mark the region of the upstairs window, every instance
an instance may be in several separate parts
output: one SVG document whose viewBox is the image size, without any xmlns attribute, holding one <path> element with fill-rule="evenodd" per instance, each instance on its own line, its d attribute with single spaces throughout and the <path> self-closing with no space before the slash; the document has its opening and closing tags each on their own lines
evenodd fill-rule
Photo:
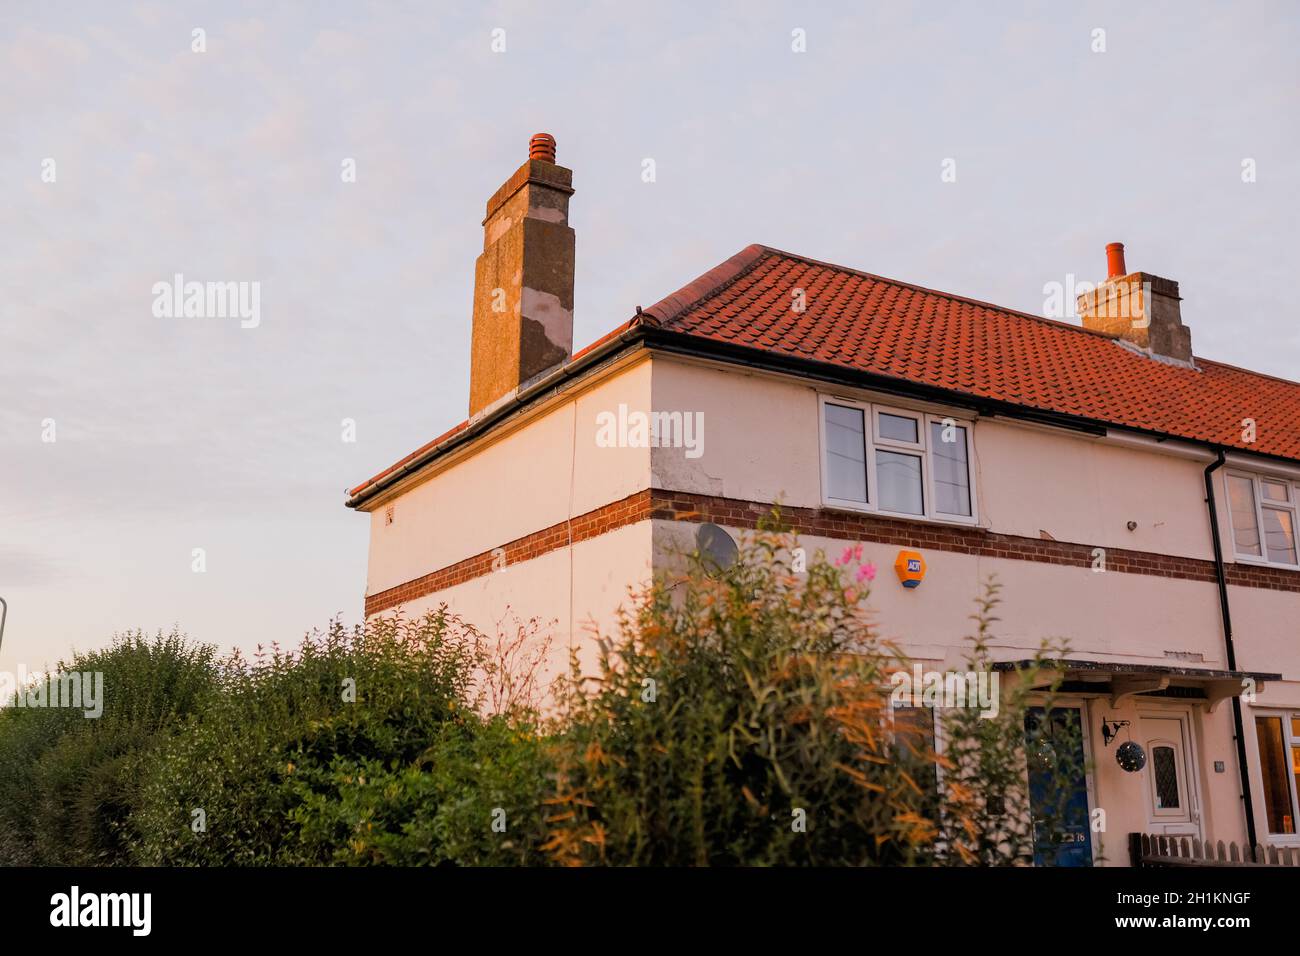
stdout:
<svg viewBox="0 0 1300 956">
<path fill-rule="evenodd" d="M 852 509 L 973 523 L 976 515 L 971 472 L 971 431 L 970 422 L 832 397 L 823 397 L 820 404 L 823 457 L 823 492 L 826 503 Z"/>
<path fill-rule="evenodd" d="M 1298 565 L 1297 534 L 1297 502 L 1300 497 L 1295 481 L 1230 471 L 1225 478 L 1235 553 L 1237 557 L 1290 566 Z"/>
</svg>

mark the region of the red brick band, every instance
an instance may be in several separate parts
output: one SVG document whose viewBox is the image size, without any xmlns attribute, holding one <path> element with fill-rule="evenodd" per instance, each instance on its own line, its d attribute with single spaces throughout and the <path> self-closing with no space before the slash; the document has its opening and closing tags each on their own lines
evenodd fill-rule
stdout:
<svg viewBox="0 0 1300 956">
<path fill-rule="evenodd" d="M 648 519 L 651 511 L 651 491 L 647 489 L 633 494 L 626 498 L 509 542 L 502 546 L 505 567 L 527 561 L 568 545 L 595 537 L 624 526 Z M 502 564 L 502 558 L 493 549 L 476 555 L 391 588 L 365 597 L 365 612 L 367 616 L 490 573 Z"/>
<path fill-rule="evenodd" d="M 1007 559 L 1092 568 L 1096 546 L 1001 534 L 978 528 L 823 509 L 781 507 L 782 524 L 798 534 Z M 654 489 L 649 489 L 503 545 L 505 564 L 515 564 L 634 523 L 650 519 L 714 523 L 753 530 L 771 512 L 772 504 Z M 490 550 L 365 598 L 365 612 L 367 616 L 490 573 L 500 559 Z M 1125 549 L 1104 548 L 1107 572 L 1142 574 L 1211 583 L 1216 580 L 1213 561 Z M 1229 585 L 1300 592 L 1300 570 L 1228 563 L 1226 570 Z"/>
</svg>

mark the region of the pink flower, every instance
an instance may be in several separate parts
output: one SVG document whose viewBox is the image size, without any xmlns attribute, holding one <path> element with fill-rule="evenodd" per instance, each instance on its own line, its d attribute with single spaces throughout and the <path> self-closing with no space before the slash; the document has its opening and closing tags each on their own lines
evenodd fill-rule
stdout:
<svg viewBox="0 0 1300 956">
<path fill-rule="evenodd" d="M 857 582 L 867 581 L 868 582 L 873 581 L 876 576 L 877 570 L 874 563 L 869 562 L 860 566 L 857 572 L 856 577 Z"/>
<path fill-rule="evenodd" d="M 835 564 L 837 567 L 847 565 L 852 560 L 854 555 L 853 548 L 850 546 L 845 548 L 840 557 L 836 560 Z"/>
</svg>

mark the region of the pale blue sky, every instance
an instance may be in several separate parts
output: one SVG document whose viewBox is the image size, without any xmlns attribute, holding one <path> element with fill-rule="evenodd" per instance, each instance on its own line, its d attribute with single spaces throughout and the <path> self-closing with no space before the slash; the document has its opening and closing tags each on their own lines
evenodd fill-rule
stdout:
<svg viewBox="0 0 1300 956">
<path fill-rule="evenodd" d="M 0 383 L 0 592 L 11 604 L 0 669 L 35 666 L 129 628 L 181 628 L 223 647 L 294 640 L 332 615 L 360 616 L 366 557 L 366 518 L 343 509 L 343 491 L 465 417 L 472 280 L 485 199 L 524 158 L 530 133 L 551 131 L 576 183 L 571 220 L 578 237 L 575 344 L 582 345 L 753 241 L 1033 312 L 1042 312 L 1044 283 L 1102 276 L 1106 241 L 1126 242 L 1129 266 L 1179 280 L 1197 354 L 1300 379 L 1300 326 L 1289 294 L 1300 244 L 1300 16 L 1294 3 L 1040 3 L 816 4 L 786 2 L 593 4 L 5 3 L 0 10 Z M 151 286 L 179 272 L 193 279 L 260 281 L 262 324 L 154 317 Z M 191 573 L 192 548 L 206 548 L 207 573 Z M 340 441 L 341 419 L 357 420 L 357 443 Z M 207 53 L 190 52 L 193 28 L 207 30 Z M 357 183 L 340 181 L 343 158 L 356 158 Z M 957 183 L 940 182 L 941 162 L 956 159 Z M 1258 182 L 1241 182 L 1242 159 L 1257 161 Z M 506 30 L 506 53 L 490 51 L 492 29 Z M 807 53 L 791 52 L 793 29 L 806 30 Z M 1106 53 L 1091 52 L 1093 29 L 1106 29 Z M 657 182 L 640 180 L 645 157 L 657 161 Z M 57 442 L 41 442 L 43 420 L 55 419 Z M 44 159 L 55 159 L 57 182 L 41 182 Z"/>
</svg>

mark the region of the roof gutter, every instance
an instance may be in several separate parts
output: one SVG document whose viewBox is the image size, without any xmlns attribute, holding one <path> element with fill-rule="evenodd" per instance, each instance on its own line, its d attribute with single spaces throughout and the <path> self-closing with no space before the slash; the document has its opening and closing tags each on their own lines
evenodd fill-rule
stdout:
<svg viewBox="0 0 1300 956">
<path fill-rule="evenodd" d="M 1225 568 L 1214 487 L 1213 474 L 1225 464 L 1226 456 L 1223 447 L 1210 447 L 1217 457 L 1203 470 L 1206 500 L 1210 524 L 1227 667 L 1231 672 L 1237 669 Z M 1240 697 L 1234 695 L 1231 702 L 1243 805 L 1246 821 L 1248 844 L 1252 857 L 1257 843 L 1255 818 L 1244 736 L 1244 725 Z"/>
</svg>

